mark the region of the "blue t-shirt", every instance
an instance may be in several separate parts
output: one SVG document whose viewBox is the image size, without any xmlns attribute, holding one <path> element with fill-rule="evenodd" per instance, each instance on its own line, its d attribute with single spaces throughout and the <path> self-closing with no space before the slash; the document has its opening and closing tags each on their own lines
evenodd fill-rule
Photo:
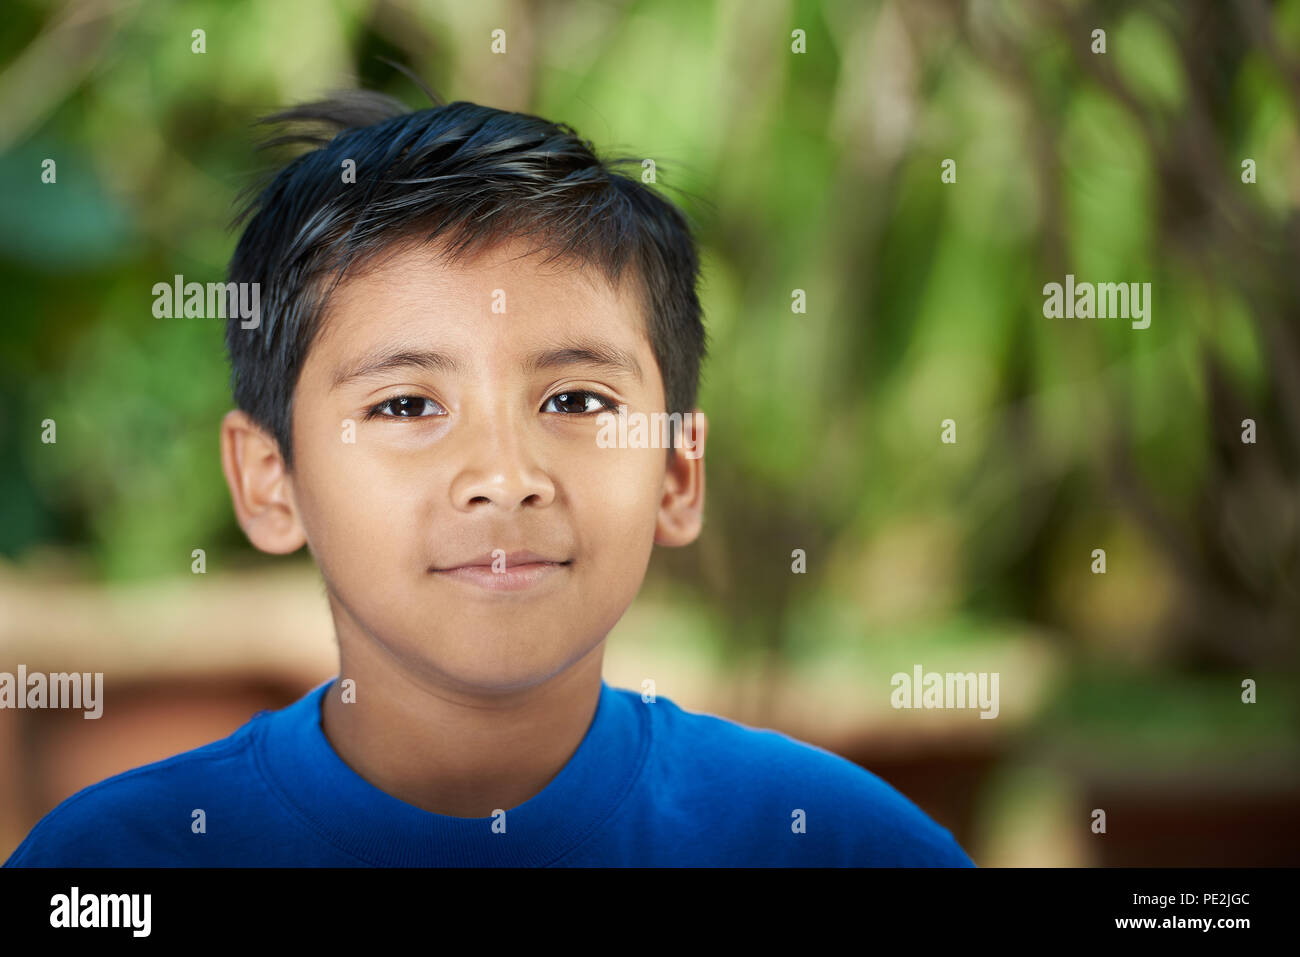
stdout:
<svg viewBox="0 0 1300 957">
<path fill-rule="evenodd" d="M 594 718 L 574 755 L 541 792 L 497 817 L 462 818 L 427 812 L 381 791 L 349 768 L 321 731 L 321 705 L 332 679 L 279 711 L 263 711 L 223 740 L 106 779 L 64 800 L 38 823 L 4 866 L 666 866 L 975 866 L 950 834 L 884 781 L 848 760 L 775 731 L 756 729 L 712 715 L 684 710 L 663 696 L 646 703 L 637 692 L 602 685 Z"/>
</svg>

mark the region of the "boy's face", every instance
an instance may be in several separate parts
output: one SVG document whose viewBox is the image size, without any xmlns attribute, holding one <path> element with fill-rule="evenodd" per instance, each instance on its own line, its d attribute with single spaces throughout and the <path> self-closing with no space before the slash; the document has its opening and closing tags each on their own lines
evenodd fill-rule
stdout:
<svg viewBox="0 0 1300 957">
<path fill-rule="evenodd" d="M 642 308 L 629 283 L 615 291 L 597 274 L 542 260 L 514 241 L 454 267 L 437 259 L 428 247 L 407 248 L 338 287 L 296 387 L 293 410 L 294 470 L 286 473 L 277 453 L 241 413 L 231 412 L 223 429 L 223 458 L 241 524 L 259 549 L 287 553 L 306 541 L 324 576 L 344 656 L 361 641 L 418 680 L 464 691 L 507 691 L 543 682 L 596 649 L 640 588 L 654 543 L 684 546 L 699 534 L 703 497 L 703 416 L 696 417 L 695 458 L 657 448 L 601 448 L 597 413 L 626 405 L 629 414 L 665 411 L 661 374 L 645 334 Z"/>
</svg>

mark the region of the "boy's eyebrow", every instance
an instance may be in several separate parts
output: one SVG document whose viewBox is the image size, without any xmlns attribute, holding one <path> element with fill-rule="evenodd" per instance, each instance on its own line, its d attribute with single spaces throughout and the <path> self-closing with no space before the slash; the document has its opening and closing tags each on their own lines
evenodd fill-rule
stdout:
<svg viewBox="0 0 1300 957">
<path fill-rule="evenodd" d="M 608 344 L 596 342 L 567 342 L 562 346 L 531 355 L 525 362 L 525 371 L 532 373 L 545 369 L 578 364 L 600 367 L 612 372 L 630 375 L 643 382 L 642 370 L 634 354 Z"/>
<path fill-rule="evenodd" d="M 613 372 L 630 375 L 643 382 L 641 366 L 633 354 L 611 345 L 595 342 L 569 342 L 561 346 L 532 354 L 525 360 L 524 369 L 530 373 L 557 367 L 580 364 L 601 367 Z M 436 351 L 402 349 L 368 356 L 353 366 L 337 370 L 331 388 L 335 389 L 355 379 L 365 378 L 402 368 L 416 368 L 428 371 L 452 374 L 461 371 L 461 365 L 450 355 Z"/>
<path fill-rule="evenodd" d="M 413 367 L 429 371 L 451 373 L 459 371 L 460 367 L 456 360 L 444 353 L 426 350 L 410 350 L 402 349 L 368 356 L 350 368 L 342 368 L 336 371 L 331 389 L 335 389 L 353 380 L 375 376 L 395 369 Z"/>
</svg>

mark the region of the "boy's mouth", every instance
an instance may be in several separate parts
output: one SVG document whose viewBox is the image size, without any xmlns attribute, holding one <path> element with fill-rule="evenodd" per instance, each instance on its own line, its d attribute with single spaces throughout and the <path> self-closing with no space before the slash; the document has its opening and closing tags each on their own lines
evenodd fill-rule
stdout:
<svg viewBox="0 0 1300 957">
<path fill-rule="evenodd" d="M 549 564 L 562 565 L 571 564 L 570 560 L 542 555 L 529 550 L 518 550 L 507 552 L 503 549 L 498 548 L 476 557 L 442 566 L 431 567 L 430 571 L 449 571 L 461 568 L 468 568 L 485 566 L 507 569 L 522 565 L 545 565 Z"/>
<path fill-rule="evenodd" d="M 501 548 L 462 562 L 441 567 L 430 567 L 430 573 L 491 590 L 515 591 L 532 587 L 557 578 L 572 564 L 572 559 L 559 559 L 524 550 L 505 552 Z"/>
</svg>

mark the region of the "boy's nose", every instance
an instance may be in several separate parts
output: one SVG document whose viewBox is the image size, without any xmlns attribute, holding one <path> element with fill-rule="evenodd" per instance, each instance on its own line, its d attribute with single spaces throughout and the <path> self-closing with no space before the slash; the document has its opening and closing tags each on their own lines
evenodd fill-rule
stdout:
<svg viewBox="0 0 1300 957">
<path fill-rule="evenodd" d="M 555 498 L 555 489 L 551 478 L 531 451 L 527 440 L 508 425 L 500 428 L 480 428 L 467 442 L 462 466 L 453 480 L 451 490 L 453 504 L 460 510 L 470 510 L 494 505 L 506 511 L 530 506 L 539 507 L 549 505 Z"/>
</svg>

